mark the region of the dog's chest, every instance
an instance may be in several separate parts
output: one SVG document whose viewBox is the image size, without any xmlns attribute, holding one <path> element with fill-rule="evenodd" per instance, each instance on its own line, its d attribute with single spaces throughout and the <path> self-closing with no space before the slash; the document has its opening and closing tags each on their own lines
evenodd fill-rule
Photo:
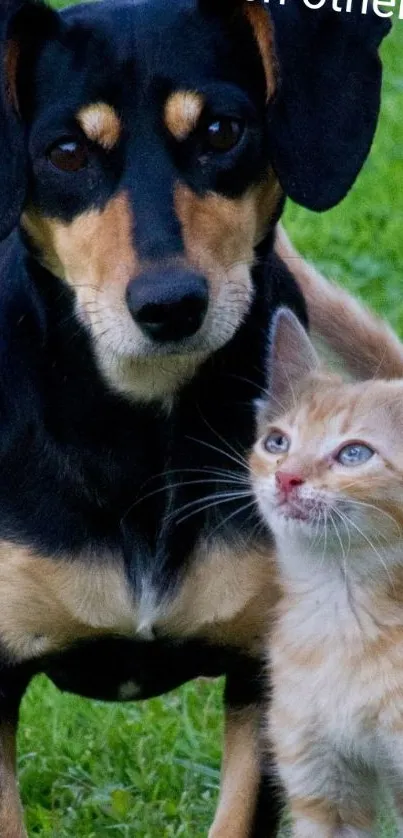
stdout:
<svg viewBox="0 0 403 838">
<path fill-rule="evenodd" d="M 272 569 L 269 556 L 253 547 L 239 551 L 216 544 L 208 548 L 204 543 L 194 553 L 187 572 L 172 592 L 164 594 L 146 573 L 137 589 L 130 584 L 122 558 L 117 555 L 81 556 L 73 558 L 43 558 L 25 548 L 3 542 L 0 551 L 0 637 L 3 648 L 17 661 L 25 661 L 60 651 L 79 641 L 110 636 L 118 636 L 149 642 L 162 637 L 179 640 L 196 637 L 220 641 L 229 645 L 254 647 L 263 633 L 264 615 L 274 591 Z"/>
<path fill-rule="evenodd" d="M 77 643 L 114 637 L 152 646 L 162 638 L 178 642 L 195 639 L 243 649 L 260 648 L 272 586 L 272 573 L 265 548 L 259 553 L 252 537 L 257 522 L 244 498 L 244 470 L 241 458 L 247 449 L 253 430 L 249 406 L 259 388 L 221 371 L 215 382 L 212 370 L 204 370 L 204 380 L 191 386 L 168 416 L 160 410 L 129 405 L 111 396 L 108 400 L 100 384 L 96 402 L 93 390 L 74 390 L 75 401 L 62 394 L 57 414 L 51 408 L 49 422 L 22 446 L 20 433 L 15 447 L 7 456 L 0 485 L 0 529 L 6 541 L 0 544 L 0 642 L 14 661 L 42 660 L 46 656 L 57 654 Z M 94 417 L 102 416 L 102 423 L 93 427 Z M 228 476 L 235 469 L 235 483 Z M 236 447 L 239 457 L 230 452 Z"/>
</svg>

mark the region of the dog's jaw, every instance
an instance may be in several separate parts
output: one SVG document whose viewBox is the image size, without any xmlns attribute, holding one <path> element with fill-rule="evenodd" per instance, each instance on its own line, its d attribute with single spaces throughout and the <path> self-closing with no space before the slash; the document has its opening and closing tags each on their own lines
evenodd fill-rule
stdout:
<svg viewBox="0 0 403 838">
<path fill-rule="evenodd" d="M 168 412 L 172 409 L 175 396 L 186 383 L 191 380 L 205 359 L 201 353 L 166 356 L 151 355 L 147 357 L 139 358 L 108 353 L 100 353 L 98 360 L 98 366 L 107 383 L 115 390 L 131 400 L 142 403 L 160 402 L 162 407 Z"/>
</svg>

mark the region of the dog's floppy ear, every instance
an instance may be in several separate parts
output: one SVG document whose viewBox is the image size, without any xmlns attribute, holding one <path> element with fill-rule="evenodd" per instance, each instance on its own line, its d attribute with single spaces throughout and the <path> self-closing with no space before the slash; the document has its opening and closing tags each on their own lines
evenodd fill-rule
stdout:
<svg viewBox="0 0 403 838">
<path fill-rule="evenodd" d="M 0 181 L 0 240 L 4 239 L 18 223 L 25 200 L 27 180 L 27 156 L 25 130 L 19 107 L 18 87 L 20 67 L 25 49 L 38 37 L 45 38 L 49 22 L 58 16 L 38 0 L 0 0 Z"/>
<path fill-rule="evenodd" d="M 347 193 L 358 175 L 370 150 L 379 115 L 382 68 L 378 53 L 379 44 L 390 29 L 390 22 L 376 15 L 370 2 L 366 14 L 361 14 L 361 3 L 353 3 L 351 11 L 336 11 L 326 2 L 320 9 L 318 0 L 311 0 L 311 9 L 301 0 L 287 0 L 284 7 L 275 0 L 269 7 L 275 30 L 275 42 L 280 74 L 278 95 L 270 110 L 269 136 L 271 161 L 285 192 L 298 203 L 312 210 L 321 211 L 336 205 Z"/>
<path fill-rule="evenodd" d="M 286 194 L 303 206 L 320 212 L 336 205 L 348 192 L 360 171 L 370 150 L 379 114 L 382 68 L 378 53 L 379 44 L 390 29 L 390 21 L 375 14 L 370 0 L 366 13 L 362 13 L 362 3 L 354 0 L 347 12 L 345 0 L 341 0 L 342 10 L 337 12 L 329 0 L 272 0 L 268 6 L 261 0 L 198 0 L 202 11 L 229 17 L 242 13 L 252 24 L 265 67 L 270 93 L 270 76 L 277 77 L 276 89 L 268 107 L 269 159 Z"/>
</svg>

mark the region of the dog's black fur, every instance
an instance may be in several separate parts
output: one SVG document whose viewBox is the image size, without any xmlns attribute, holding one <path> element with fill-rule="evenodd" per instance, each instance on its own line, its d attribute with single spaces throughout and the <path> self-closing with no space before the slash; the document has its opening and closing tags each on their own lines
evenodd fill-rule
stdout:
<svg viewBox="0 0 403 838">
<path fill-rule="evenodd" d="M 283 207 L 284 192 L 311 209 L 323 209 L 338 203 L 353 183 L 370 148 L 378 114 L 381 70 L 376 51 L 388 25 L 370 13 L 363 20 L 348 14 L 307 10 L 299 0 L 289 0 L 285 7 L 271 5 L 276 52 L 267 53 L 278 85 L 267 105 L 267 82 L 253 28 L 245 19 L 243 5 L 211 0 L 137 3 L 109 1 L 71 9 L 61 17 L 33 2 L 1 2 L 0 21 L 3 49 L 12 49 L 1 86 L 0 169 L 0 392 L 0 532 L 3 542 L 49 560 L 66 560 L 74 577 L 77 560 L 96 566 L 99 556 L 123 556 L 128 589 L 135 600 L 146 577 L 157 609 L 179 594 L 199 541 L 236 550 L 268 549 L 270 540 L 261 530 L 255 511 L 236 498 L 219 505 L 226 470 L 244 476 L 242 459 L 254 437 L 253 403 L 265 385 L 266 336 L 271 315 L 279 304 L 291 306 L 306 323 L 305 307 L 291 275 L 273 252 L 274 228 Z M 255 251 L 250 303 L 228 341 L 209 352 L 169 398 L 135 399 L 101 372 L 92 330 L 76 313 L 77 286 L 50 265 L 43 237 L 36 238 L 29 216 L 63 223 L 65 229 L 93 208 L 104 211 L 113 197 L 124 192 L 135 215 L 134 237 L 137 261 L 147 267 L 185 254 L 182 220 L 177 219 L 173 197 L 176 183 L 183 183 L 202 201 L 211 191 L 234 203 L 264 180 L 270 163 L 281 186 Z M 107 700 L 117 700 L 122 684 L 135 681 L 140 699 L 161 693 L 199 675 L 227 675 L 227 701 L 230 707 L 246 707 L 263 701 L 259 659 L 239 642 L 213 641 L 202 630 L 166 631 L 156 622 L 149 637 L 72 637 L 69 645 L 24 656 L 7 641 L 1 647 L 0 707 L 4 721 L 14 718 L 18 700 L 32 675 L 43 670 L 63 689 Z M 243 122 L 241 143 L 226 154 L 203 156 L 203 136 L 196 130 L 180 144 L 168 135 L 161 114 L 166 98 L 180 88 L 208 94 L 209 104 L 201 122 L 218 113 Z M 81 108 L 102 101 L 113 107 L 123 131 L 108 153 L 92 143 L 89 165 L 74 174 L 60 173 L 49 160 L 49 148 L 67 136 L 82 137 L 74 118 Z M 274 835 L 279 811 L 263 779 L 252 835 L 267 834 L 270 809 Z M 13 838 L 21 833 L 5 824 L 1 832 Z M 183 340 L 176 354 L 192 353 Z M 156 362 L 164 363 L 164 348 L 159 347 Z M 25 207 L 28 223 L 18 226 Z"/>
</svg>

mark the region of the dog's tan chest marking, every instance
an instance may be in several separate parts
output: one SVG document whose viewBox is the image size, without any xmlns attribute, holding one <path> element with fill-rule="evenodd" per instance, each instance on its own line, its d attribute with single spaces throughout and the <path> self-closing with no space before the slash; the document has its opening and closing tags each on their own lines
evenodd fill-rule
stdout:
<svg viewBox="0 0 403 838">
<path fill-rule="evenodd" d="M 111 634 L 153 641 L 154 633 L 180 637 L 201 637 L 214 643 L 233 645 L 253 651 L 261 648 L 266 630 L 268 610 L 277 598 L 274 566 L 267 554 L 251 549 L 234 551 L 224 546 L 208 547 L 205 543 L 196 551 L 187 574 L 175 598 L 164 600 L 146 579 L 135 597 L 126 578 L 123 563 L 117 556 L 70 558 L 46 558 L 37 556 L 27 548 L 3 542 L 0 547 L 0 641 L 15 660 L 23 661 L 66 648 L 78 640 Z"/>
<path fill-rule="evenodd" d="M 174 600 L 166 604 L 162 614 L 156 618 L 155 628 L 174 636 L 198 636 L 217 644 L 235 646 L 255 652 L 261 651 L 266 634 L 270 612 L 279 597 L 275 564 L 267 549 L 260 551 L 253 547 L 230 548 L 224 544 L 210 546 L 203 542 L 194 553 L 191 565 L 180 589 Z"/>
<path fill-rule="evenodd" d="M 136 635 L 136 611 L 125 576 L 122 562 L 113 557 L 99 560 L 95 557 L 77 559 L 39 557 L 27 548 L 3 542 L 0 548 L 0 640 L 12 656 L 21 661 L 67 647 L 76 640 L 106 634 Z"/>
</svg>

